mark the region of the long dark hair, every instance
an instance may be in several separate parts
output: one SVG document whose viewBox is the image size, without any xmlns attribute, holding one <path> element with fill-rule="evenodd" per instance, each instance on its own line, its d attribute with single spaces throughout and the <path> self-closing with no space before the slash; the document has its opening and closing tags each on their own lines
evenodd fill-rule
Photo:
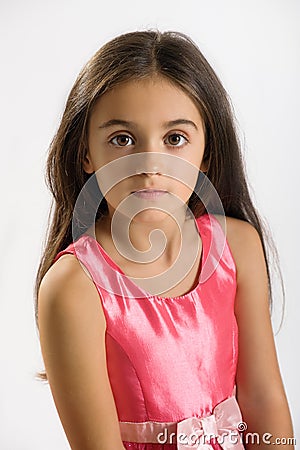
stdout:
<svg viewBox="0 0 300 450">
<path fill-rule="evenodd" d="M 182 33 L 170 31 L 164 32 L 150 30 L 126 33 L 113 39 L 102 47 L 90 60 L 81 71 L 69 95 L 59 128 L 50 146 L 46 171 L 46 182 L 53 196 L 53 201 L 49 217 L 49 226 L 44 250 L 37 273 L 35 289 L 35 320 L 38 328 L 38 292 L 41 280 L 52 264 L 55 256 L 72 242 L 72 216 L 77 197 L 90 176 L 83 169 L 83 161 L 87 151 L 87 127 L 90 114 L 97 99 L 103 94 L 121 82 L 159 75 L 174 83 L 189 95 L 198 107 L 204 122 L 206 143 L 204 157 L 207 167 L 206 175 L 215 188 L 222 202 L 225 214 L 251 223 L 259 234 L 263 247 L 268 272 L 270 307 L 272 303 L 272 287 L 270 271 L 270 254 L 275 259 L 282 281 L 276 249 L 265 224 L 254 206 L 250 196 L 233 110 L 228 95 L 214 71 L 192 39 Z M 189 201 L 189 207 L 196 218 L 203 212 L 203 205 L 194 192 Z M 107 205 L 104 198 L 98 209 L 98 217 L 107 213 Z M 37 374 L 40 379 L 47 380 L 46 372 Z"/>
</svg>

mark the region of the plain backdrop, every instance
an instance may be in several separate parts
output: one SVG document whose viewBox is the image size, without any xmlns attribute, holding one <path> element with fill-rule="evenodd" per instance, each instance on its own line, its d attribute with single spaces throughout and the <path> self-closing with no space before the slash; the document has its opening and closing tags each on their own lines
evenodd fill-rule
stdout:
<svg viewBox="0 0 300 450">
<path fill-rule="evenodd" d="M 232 99 L 243 143 L 245 161 L 253 198 L 261 213 L 268 223 L 278 248 L 286 290 L 286 310 L 283 326 L 275 338 L 281 370 L 293 418 L 296 435 L 300 439 L 299 341 L 299 231 L 300 227 L 299 202 L 299 146 L 300 138 L 299 115 L 300 35 L 300 3 L 296 0 L 216 0 L 156 1 L 146 2 L 133 0 L 108 2 L 90 0 L 74 1 L 62 0 L 42 1 L 2 0 L 0 4 L 1 89 L 1 202 L 0 339 L 1 353 L 0 414 L 0 450 L 63 450 L 69 447 L 52 398 L 49 385 L 35 380 L 35 371 L 44 369 L 34 317 L 33 285 L 41 253 L 50 202 L 50 196 L 44 182 L 44 172 L 47 149 L 58 125 L 68 93 L 81 67 L 103 43 L 121 33 L 152 28 L 181 31 L 189 35 L 196 42 L 218 74 Z M 280 300 L 280 294 L 275 299 L 274 331 L 278 328 Z"/>
</svg>

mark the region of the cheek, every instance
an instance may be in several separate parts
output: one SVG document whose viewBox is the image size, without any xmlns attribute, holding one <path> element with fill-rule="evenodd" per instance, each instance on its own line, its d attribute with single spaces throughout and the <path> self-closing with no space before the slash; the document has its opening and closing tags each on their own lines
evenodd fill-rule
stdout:
<svg viewBox="0 0 300 450">
<path fill-rule="evenodd" d="M 195 150 L 191 153 L 190 162 L 198 168 L 200 168 L 203 159 L 204 153 L 204 148 L 205 148 L 202 142 L 195 148 Z"/>
<path fill-rule="evenodd" d="M 118 181 L 118 177 L 106 176 L 101 176 L 104 174 L 100 174 L 100 175 L 97 179 L 99 187 L 102 193 L 109 204 L 115 208 L 117 207 L 120 202 L 130 194 L 128 189 L 127 180 Z"/>
<path fill-rule="evenodd" d="M 181 181 L 177 180 L 177 181 L 174 180 L 172 184 L 172 193 L 177 196 L 184 202 L 185 202 L 189 199 L 192 194 L 197 181 L 196 177 L 195 179 L 191 179 L 183 181 L 185 182 Z"/>
<path fill-rule="evenodd" d="M 177 188 L 182 192 L 188 192 L 191 194 L 193 191 L 198 179 L 201 161 L 199 154 L 195 157 L 191 157 L 189 154 L 189 158 L 185 158 L 184 164 L 181 164 L 180 169 L 176 174 L 176 179 L 174 179 L 174 184 L 176 181 Z"/>
<path fill-rule="evenodd" d="M 115 159 L 110 159 L 98 158 L 94 159 L 95 168 L 97 180 L 100 190 L 105 195 L 109 192 L 111 193 L 108 195 L 114 195 L 115 192 L 120 192 L 122 184 L 124 187 L 124 182 L 128 175 L 122 171 L 120 166 Z"/>
</svg>

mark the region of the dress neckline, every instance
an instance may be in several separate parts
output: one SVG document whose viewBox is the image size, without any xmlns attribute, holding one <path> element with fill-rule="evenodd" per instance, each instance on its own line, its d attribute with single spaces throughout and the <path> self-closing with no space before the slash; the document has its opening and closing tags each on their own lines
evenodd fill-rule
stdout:
<svg viewBox="0 0 300 450">
<path fill-rule="evenodd" d="M 207 259 L 208 254 L 207 251 L 207 240 L 206 229 L 203 227 L 200 231 L 200 222 L 206 221 L 206 220 L 210 221 L 209 215 L 206 213 L 196 218 L 195 217 L 195 221 L 197 228 L 202 244 L 202 248 L 199 265 L 197 272 L 197 283 L 195 287 L 184 294 L 177 296 L 171 297 L 167 297 L 161 296 L 148 292 L 143 288 L 138 285 L 128 276 L 124 272 L 115 262 L 109 255 L 102 246 L 97 240 L 97 239 L 89 234 L 84 234 L 81 238 L 85 238 L 95 244 L 100 251 L 103 256 L 108 264 L 115 270 L 121 274 L 126 280 L 126 282 L 134 286 L 134 288 L 139 290 L 143 293 L 143 297 L 148 298 L 150 297 L 155 299 L 164 301 L 165 300 L 178 299 L 178 300 L 187 298 L 191 296 L 199 290 L 201 284 L 206 283 L 201 281 L 201 275 Z"/>
</svg>

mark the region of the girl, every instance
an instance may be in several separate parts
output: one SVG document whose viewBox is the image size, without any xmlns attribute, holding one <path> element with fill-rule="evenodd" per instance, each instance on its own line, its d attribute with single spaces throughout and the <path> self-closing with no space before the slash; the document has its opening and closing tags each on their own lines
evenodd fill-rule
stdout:
<svg viewBox="0 0 300 450">
<path fill-rule="evenodd" d="M 121 35 L 102 47 L 83 69 L 70 93 L 59 129 L 51 145 L 47 167 L 47 179 L 54 198 L 55 208 L 44 254 L 38 271 L 36 287 L 36 318 L 46 372 L 39 376 L 48 380 L 63 427 L 73 450 L 166 449 L 238 449 L 267 448 L 271 442 L 290 450 L 294 445 L 284 445 L 292 435 L 291 419 L 276 356 L 269 311 L 271 292 L 269 269 L 262 224 L 250 198 L 228 97 L 217 76 L 192 40 L 183 34 L 174 32 L 142 31 Z"/>
</svg>

